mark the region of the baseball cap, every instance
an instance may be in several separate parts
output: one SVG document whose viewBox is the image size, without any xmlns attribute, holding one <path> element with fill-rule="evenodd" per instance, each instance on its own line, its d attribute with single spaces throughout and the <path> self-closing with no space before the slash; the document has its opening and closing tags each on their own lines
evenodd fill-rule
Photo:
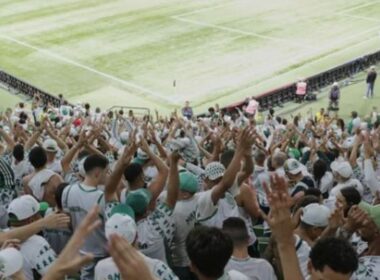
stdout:
<svg viewBox="0 0 380 280">
<path fill-rule="evenodd" d="M 124 131 L 120 133 L 119 138 L 120 136 L 120 142 L 121 140 L 122 144 L 127 144 L 127 143 L 129 139 L 129 132 L 125 131 Z"/>
<path fill-rule="evenodd" d="M 150 191 L 146 189 L 142 188 L 137 190 L 131 191 L 127 194 L 126 200 L 126 204 L 130 206 L 136 214 L 144 214 L 152 198 L 152 195 Z"/>
<path fill-rule="evenodd" d="M 180 190 L 185 191 L 192 193 L 196 193 L 198 189 L 198 182 L 197 177 L 193 174 L 189 172 L 185 171 L 186 172 L 181 172 L 179 173 L 180 187 L 179 185 Z"/>
<path fill-rule="evenodd" d="M 48 152 L 57 152 L 58 150 L 58 146 L 57 142 L 53 139 L 49 138 L 50 139 L 46 139 L 43 143 L 43 148 Z"/>
<path fill-rule="evenodd" d="M 110 216 L 113 216 L 115 214 L 120 214 L 127 215 L 134 219 L 135 217 L 135 215 L 133 209 L 128 205 L 121 203 L 115 206 L 111 209 Z"/>
<path fill-rule="evenodd" d="M 225 167 L 219 162 L 212 162 L 208 164 L 205 169 L 205 176 L 210 180 L 215 180 L 223 176 L 225 171 Z"/>
<path fill-rule="evenodd" d="M 298 160 L 292 158 L 287 160 L 286 160 L 284 165 L 284 169 L 286 173 L 291 173 L 289 174 L 295 175 L 301 172 L 302 172 L 303 169 L 301 164 L 300 164 Z"/>
<path fill-rule="evenodd" d="M 131 244 L 135 241 L 137 233 L 137 228 L 136 224 L 134 220 L 134 213 L 132 209 L 128 205 L 120 204 L 111 209 L 111 217 L 107 221 L 105 225 L 105 234 L 108 239 L 113 234 L 117 234 L 122 237 L 126 239 Z"/>
<path fill-rule="evenodd" d="M 353 172 L 352 168 L 349 162 L 345 161 L 334 161 L 331 165 L 331 169 L 332 171 L 337 173 L 341 176 L 345 178 L 348 178 L 352 176 Z"/>
<path fill-rule="evenodd" d="M 41 208 L 39 203 L 38 202 L 33 196 L 29 195 L 23 195 L 11 201 L 8 208 L 8 215 L 13 214 L 17 220 L 18 221 L 22 221 L 29 218 L 33 216 L 39 212 Z"/>
<path fill-rule="evenodd" d="M 329 208 L 323 205 L 316 203 L 312 203 L 303 208 L 303 213 L 301 216 L 301 221 L 309 225 L 316 227 L 326 227 L 328 224 L 328 220 L 331 214 Z"/>
<path fill-rule="evenodd" d="M 0 278 L 2 279 L 5 277 L 9 277 L 11 276 L 22 269 L 23 265 L 23 257 L 22 255 L 17 249 L 13 248 L 7 248 L 0 251 Z"/>
</svg>

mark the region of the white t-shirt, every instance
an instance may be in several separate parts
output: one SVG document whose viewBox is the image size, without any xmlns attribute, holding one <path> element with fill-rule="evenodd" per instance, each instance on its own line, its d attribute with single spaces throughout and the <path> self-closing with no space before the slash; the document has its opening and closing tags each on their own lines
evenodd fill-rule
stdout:
<svg viewBox="0 0 380 280">
<path fill-rule="evenodd" d="M 250 280 L 247 276 L 235 270 L 231 270 L 227 272 L 222 276 L 217 280 Z"/>
<path fill-rule="evenodd" d="M 95 280 L 117 280 L 121 279 L 121 277 L 117 267 L 111 257 L 105 259 L 98 262 L 95 268 Z M 159 280 L 178 280 L 178 278 L 166 264 L 159 260 L 153 259 L 142 255 L 151 273 Z"/>
<path fill-rule="evenodd" d="M 46 167 L 48 169 L 58 174 L 62 174 L 62 168 L 61 161 L 57 159 L 56 159 L 52 162 L 47 164 Z"/>
<path fill-rule="evenodd" d="M 359 180 L 351 178 L 345 182 L 341 183 L 339 183 L 334 187 L 333 188 L 330 193 L 331 196 L 335 196 L 336 197 L 338 193 L 339 193 L 341 189 L 349 187 L 355 187 L 359 192 L 362 196 L 364 190 L 363 186 Z"/>
<path fill-rule="evenodd" d="M 359 265 L 357 270 L 352 277 L 351 280 L 378 280 L 380 276 L 380 256 L 365 256 L 359 258 Z"/>
<path fill-rule="evenodd" d="M 45 275 L 48 270 L 53 263 L 56 259 L 56 254 L 50 246 L 48 242 L 42 237 L 37 235 L 34 235 L 22 243 L 20 247 L 20 251 L 24 258 L 23 271 L 25 276 L 27 280 L 34 280 L 33 273 L 37 273 L 42 276 Z"/>
<path fill-rule="evenodd" d="M 22 192 L 22 181 L 23 177 L 28 175 L 32 173 L 35 170 L 27 159 L 24 159 L 23 161 L 16 163 L 15 164 L 15 160 L 13 160 L 11 166 L 14 172 L 15 178 L 16 190 L 17 190 L 19 194 L 21 190 Z"/>
<path fill-rule="evenodd" d="M 298 235 L 294 235 L 295 237 L 295 245 L 297 249 L 296 253 L 299 261 L 300 268 L 304 278 L 306 278 L 308 275 L 308 268 L 307 268 L 309 260 L 309 257 L 311 249 L 309 245 L 305 241 L 301 240 L 299 236 Z"/>
<path fill-rule="evenodd" d="M 207 226 L 222 228 L 223 221 L 230 217 L 240 217 L 239 210 L 233 195 L 228 192 L 225 193 L 225 197 L 218 201 L 217 205 L 213 205 L 213 202 L 211 198 L 211 193 L 212 189 L 211 189 L 201 196 L 199 203 L 199 207 L 197 209 L 197 221 L 201 224 Z"/>
<path fill-rule="evenodd" d="M 171 245 L 173 239 L 175 226 L 173 217 L 172 219 L 173 210 L 169 208 L 166 204 L 159 204 L 154 211 L 150 213 L 147 217 L 137 222 L 137 242 L 139 250 L 145 255 L 151 258 L 158 259 L 166 263 L 167 262 L 166 257 L 165 245 Z"/>
<path fill-rule="evenodd" d="M 232 256 L 226 266 L 225 271 L 235 270 L 247 276 L 251 280 L 276 280 L 277 278 L 271 265 L 269 262 L 263 259 L 254 258 L 238 259 Z"/>
<path fill-rule="evenodd" d="M 60 254 L 61 252 L 67 244 L 70 238 L 72 233 L 69 229 L 45 229 L 43 232 L 44 237 L 56 254 Z M 51 215 L 55 212 L 53 208 L 50 208 L 46 211 L 45 216 Z"/>
</svg>

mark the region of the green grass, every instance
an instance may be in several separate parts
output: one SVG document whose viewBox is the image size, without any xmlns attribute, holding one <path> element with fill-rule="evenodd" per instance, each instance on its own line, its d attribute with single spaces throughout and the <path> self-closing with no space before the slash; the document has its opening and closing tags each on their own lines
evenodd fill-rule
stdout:
<svg viewBox="0 0 380 280">
<path fill-rule="evenodd" d="M 217 103 L 224 106 L 293 81 L 300 77 L 312 75 L 378 49 L 380 41 L 378 34 L 380 27 L 380 2 L 373 0 L 308 0 L 273 0 L 269 1 L 249 0 L 212 0 L 206 1 L 154 0 L 129 1 L 123 0 L 57 0 L 53 1 L 33 0 L 0 0 L 0 68 L 54 94 L 63 93 L 71 102 L 84 101 L 106 108 L 116 105 L 141 106 L 158 109 L 165 113 L 183 104 L 184 100 L 190 100 L 197 112 L 203 112 L 208 107 Z M 177 85 L 173 88 L 173 79 Z"/>
</svg>

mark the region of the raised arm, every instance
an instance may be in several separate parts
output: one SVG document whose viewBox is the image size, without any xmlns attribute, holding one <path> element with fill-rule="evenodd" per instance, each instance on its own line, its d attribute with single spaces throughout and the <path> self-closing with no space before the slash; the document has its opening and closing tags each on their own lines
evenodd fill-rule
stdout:
<svg viewBox="0 0 380 280">
<path fill-rule="evenodd" d="M 0 128 L 0 136 L 4 139 L 7 144 L 7 149 L 8 151 L 12 151 L 15 145 L 15 143 L 12 138 L 12 137 L 9 136 L 8 133 L 7 133 L 2 129 L 4 128 Z"/>
<path fill-rule="evenodd" d="M 117 200 L 116 191 L 117 193 L 117 188 L 123 175 L 125 169 L 130 163 L 137 149 L 134 139 L 131 139 L 132 141 L 130 145 L 125 147 L 123 153 L 123 154 L 117 162 L 113 172 L 110 176 L 107 183 L 105 187 L 105 191 L 104 193 L 106 202 L 109 202 Z"/>
<path fill-rule="evenodd" d="M 68 151 L 68 147 L 64 141 L 59 137 L 56 135 L 52 129 L 50 122 L 49 125 L 47 123 L 46 127 L 46 131 L 50 137 L 56 141 L 60 149 L 65 153 Z"/>
<path fill-rule="evenodd" d="M 170 165 L 168 181 L 167 198 L 166 203 L 169 208 L 173 209 L 175 206 L 177 201 L 179 190 L 179 180 L 178 163 L 180 156 L 179 158 L 178 152 L 175 152 L 171 154 L 170 159 Z"/>
<path fill-rule="evenodd" d="M 68 151 L 61 161 L 62 169 L 64 173 L 67 173 L 70 169 L 70 165 L 77 153 L 84 145 L 86 141 L 85 131 L 82 131 L 79 138 L 78 142 Z"/>
<path fill-rule="evenodd" d="M 239 138 L 239 142 L 233 158 L 226 171 L 220 183 L 215 186 L 212 190 L 212 198 L 214 205 L 218 202 L 220 198 L 222 198 L 227 190 L 232 186 L 235 180 L 236 176 L 240 169 L 241 161 L 248 149 L 251 149 L 253 142 L 253 138 L 254 132 L 250 127 L 246 127 L 240 134 Z"/>
<path fill-rule="evenodd" d="M 41 127 L 37 129 L 33 134 L 27 141 L 25 144 L 25 151 L 26 151 L 30 150 L 37 141 L 39 137 L 40 137 L 43 131 L 43 128 Z"/>
<path fill-rule="evenodd" d="M 168 170 L 169 172 L 167 165 L 156 155 L 152 152 L 145 139 L 141 139 L 141 148 L 149 157 L 151 159 L 158 170 L 158 174 L 156 178 L 154 180 L 149 186 L 149 188 L 153 196 L 153 200 L 156 200 L 162 191 L 165 185 L 167 176 L 168 176 Z"/>
</svg>

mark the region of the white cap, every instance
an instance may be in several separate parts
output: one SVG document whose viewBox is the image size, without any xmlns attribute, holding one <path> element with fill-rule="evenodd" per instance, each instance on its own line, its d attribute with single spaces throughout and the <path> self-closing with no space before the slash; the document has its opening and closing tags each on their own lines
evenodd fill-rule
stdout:
<svg viewBox="0 0 380 280">
<path fill-rule="evenodd" d="M 120 133 L 119 138 L 120 136 L 120 141 L 124 143 L 127 143 L 129 139 L 129 132 L 125 131 L 124 131 Z"/>
<path fill-rule="evenodd" d="M 291 158 L 286 160 L 284 166 L 285 172 L 289 173 L 293 175 L 296 175 L 303 171 L 303 167 L 302 166 L 298 160 Z"/>
<path fill-rule="evenodd" d="M 210 180 L 215 180 L 223 176 L 225 171 L 225 167 L 219 162 L 212 162 L 208 164 L 205 169 L 205 176 Z"/>
<path fill-rule="evenodd" d="M 352 176 L 353 172 L 352 168 L 349 162 L 345 161 L 343 161 L 337 160 L 339 161 L 334 161 L 331 165 L 331 170 L 336 173 L 345 178 L 348 178 Z"/>
<path fill-rule="evenodd" d="M 36 199 L 33 196 L 29 195 L 23 195 L 11 201 L 8 208 L 8 214 L 12 214 L 15 215 L 18 221 L 22 221 L 31 217 L 38 213 L 40 209 L 40 205 Z"/>
<path fill-rule="evenodd" d="M 124 238 L 131 244 L 135 241 L 137 233 L 137 227 L 135 221 L 128 215 L 124 215 L 119 213 L 115 213 L 108 219 L 105 225 L 105 233 L 107 238 L 109 239 L 111 234 L 117 234 L 122 237 Z"/>
<path fill-rule="evenodd" d="M 346 138 L 343 143 L 342 146 L 343 148 L 348 149 L 352 147 L 353 147 L 355 141 L 355 137 L 353 136 Z"/>
<path fill-rule="evenodd" d="M 43 148 L 48 152 L 57 152 L 58 150 L 58 146 L 57 142 L 53 139 L 49 138 L 50 139 L 46 139 L 43 143 Z"/>
<path fill-rule="evenodd" d="M 328 224 L 328 220 L 331 214 L 329 208 L 323 205 L 316 203 L 312 203 L 303 208 L 303 213 L 301 216 L 301 221 L 309 225 L 316 227 L 326 227 Z"/>
<path fill-rule="evenodd" d="M 141 148 L 138 148 L 137 151 L 137 157 L 142 160 L 148 160 L 149 158 L 148 154 L 144 152 Z"/>
<path fill-rule="evenodd" d="M 23 257 L 22 255 L 17 249 L 13 248 L 7 248 L 5 249 L 0 251 L 0 279 L 2 279 L 5 277 L 10 277 L 22 269 L 23 265 Z"/>
</svg>

